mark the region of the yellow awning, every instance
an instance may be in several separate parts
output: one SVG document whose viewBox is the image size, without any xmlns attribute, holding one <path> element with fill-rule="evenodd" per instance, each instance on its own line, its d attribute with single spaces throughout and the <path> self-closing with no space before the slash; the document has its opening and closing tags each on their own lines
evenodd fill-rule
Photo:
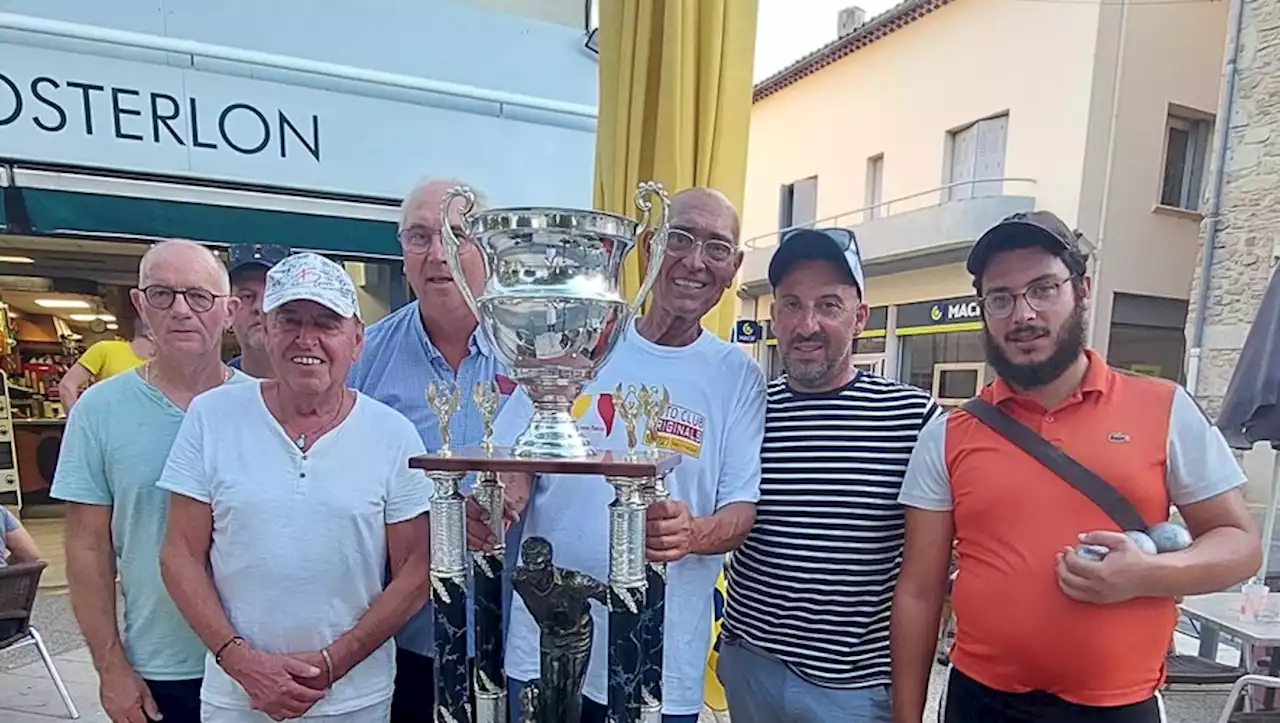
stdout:
<svg viewBox="0 0 1280 723">
<path fill-rule="evenodd" d="M 694 186 L 710 186 L 724 193 L 741 212 L 744 190 L 758 0 L 614 0 L 600 4 L 600 83 L 594 202 L 598 209 L 635 217 L 634 194 L 639 182 L 653 180 L 663 183 L 670 194 Z M 704 325 L 726 340 L 731 337 L 736 308 L 735 290 L 731 287 L 704 319 Z M 622 285 L 628 299 L 634 296 L 643 279 L 647 249 L 628 258 Z"/>
</svg>

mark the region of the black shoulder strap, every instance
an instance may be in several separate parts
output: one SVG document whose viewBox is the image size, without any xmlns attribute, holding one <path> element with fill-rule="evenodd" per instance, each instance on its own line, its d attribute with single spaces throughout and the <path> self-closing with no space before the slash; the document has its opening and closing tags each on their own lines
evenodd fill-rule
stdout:
<svg viewBox="0 0 1280 723">
<path fill-rule="evenodd" d="M 1099 507 L 1125 531 L 1144 531 L 1147 526 L 1139 513 L 1123 495 L 1103 479 L 1030 429 L 997 407 L 979 398 L 973 398 L 961 407 L 967 412 L 1025 452 L 1087 497 Z"/>
</svg>

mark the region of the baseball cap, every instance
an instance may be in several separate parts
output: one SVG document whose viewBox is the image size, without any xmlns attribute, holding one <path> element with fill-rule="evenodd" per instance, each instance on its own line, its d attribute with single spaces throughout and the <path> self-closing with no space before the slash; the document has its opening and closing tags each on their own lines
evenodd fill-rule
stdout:
<svg viewBox="0 0 1280 723">
<path fill-rule="evenodd" d="M 287 246 L 269 244 L 235 244 L 230 247 L 228 265 L 229 273 L 233 275 L 238 271 L 249 266 L 257 266 L 269 269 L 290 255 L 291 251 Z"/>
<path fill-rule="evenodd" d="M 768 280 L 775 289 L 796 263 L 809 260 L 825 261 L 848 271 L 861 296 L 865 296 L 865 279 L 855 233 L 850 229 L 838 227 L 821 229 L 794 229 L 784 232 L 779 245 L 771 258 L 768 269 Z"/>
<path fill-rule="evenodd" d="M 1086 270 L 1078 260 L 1067 255 L 1072 252 L 1079 252 L 1079 235 L 1068 227 L 1060 218 L 1051 212 L 1041 210 L 1028 212 L 1017 212 L 1006 217 L 982 234 L 970 251 L 966 263 L 966 270 L 977 280 L 993 256 L 1003 251 L 1032 246 L 1039 246 L 1062 258 L 1070 271 L 1076 274 L 1083 274 Z"/>
<path fill-rule="evenodd" d="M 356 293 L 352 280 L 342 266 L 318 254 L 308 252 L 291 255 L 268 270 L 262 306 L 264 312 L 269 312 L 291 301 L 306 300 L 318 303 L 345 318 L 360 317 Z"/>
</svg>

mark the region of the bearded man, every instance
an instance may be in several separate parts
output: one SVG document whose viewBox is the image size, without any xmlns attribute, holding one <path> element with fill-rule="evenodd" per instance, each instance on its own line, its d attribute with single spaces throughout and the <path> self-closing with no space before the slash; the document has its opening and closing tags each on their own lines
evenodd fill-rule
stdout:
<svg viewBox="0 0 1280 723">
<path fill-rule="evenodd" d="M 1159 695 L 1166 654 L 1178 616 L 1175 598 L 1227 589 L 1256 572 L 1261 560 L 1260 538 L 1239 491 L 1246 479 L 1226 443 L 1186 391 L 1171 382 L 1114 371 L 1084 341 L 1091 284 L 1077 234 L 1049 211 L 1013 214 L 985 233 L 973 247 L 966 264 L 982 304 L 988 361 L 999 376 L 979 397 L 1030 429 L 1113 486 L 1148 527 L 1168 519 L 1171 505 L 1176 506 L 1195 541 L 1182 551 L 1146 553 L 1097 504 L 962 408 L 927 424 L 911 457 L 899 499 L 906 508 L 906 540 L 891 621 L 893 718 L 896 723 L 921 723 L 954 537 L 960 570 L 951 595 L 958 628 L 945 706 L 947 723 L 1156 723 L 1162 719 Z M 1076 553 L 1081 543 L 1108 548 L 1099 562 Z"/>
</svg>

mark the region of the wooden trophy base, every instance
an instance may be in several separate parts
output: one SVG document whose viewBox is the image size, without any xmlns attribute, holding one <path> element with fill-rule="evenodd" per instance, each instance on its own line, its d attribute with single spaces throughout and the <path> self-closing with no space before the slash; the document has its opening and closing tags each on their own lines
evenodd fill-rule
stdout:
<svg viewBox="0 0 1280 723">
<path fill-rule="evenodd" d="M 635 478 L 665 476 L 680 463 L 680 453 L 661 450 L 652 456 L 647 450 L 637 451 L 633 458 L 624 453 L 601 452 L 589 457 L 576 459 L 548 458 L 526 458 L 513 456 L 510 448 L 497 447 L 488 452 L 478 444 L 451 451 L 447 456 L 430 454 L 413 457 L 409 461 L 409 467 L 427 472 L 467 473 L 474 472 L 584 475 L 598 475 Z"/>
</svg>

